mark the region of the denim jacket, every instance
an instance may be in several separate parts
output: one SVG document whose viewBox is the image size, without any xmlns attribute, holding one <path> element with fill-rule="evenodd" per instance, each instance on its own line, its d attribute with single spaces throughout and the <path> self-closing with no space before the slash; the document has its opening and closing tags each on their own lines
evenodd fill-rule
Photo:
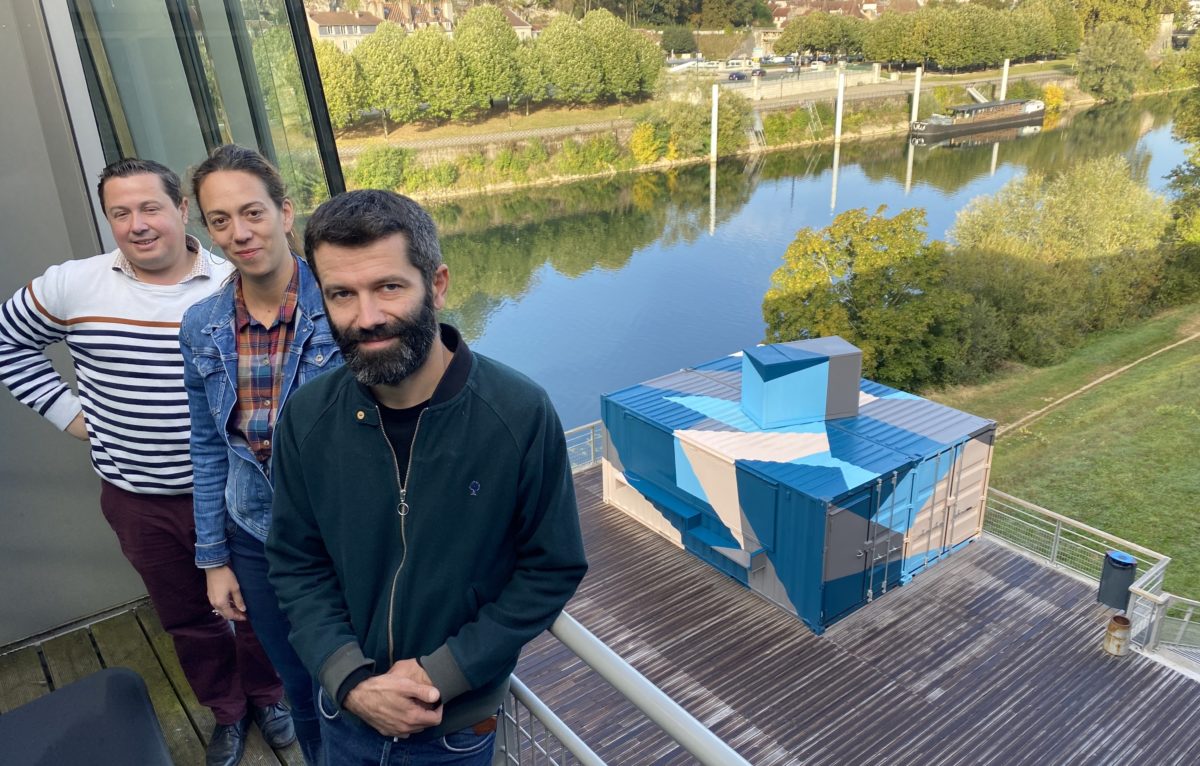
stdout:
<svg viewBox="0 0 1200 766">
<path fill-rule="evenodd" d="M 196 565 L 204 569 L 228 564 L 227 524 L 237 524 L 256 538 L 265 541 L 270 524 L 273 493 L 271 478 L 242 439 L 231 440 L 228 425 L 238 397 L 238 358 L 234 300 L 235 285 L 232 279 L 223 289 L 189 308 L 183 318 L 180 333 L 181 350 L 185 361 L 184 380 L 188 396 L 191 421 L 190 448 L 194 474 L 194 505 L 196 536 Z M 300 274 L 294 333 L 283 363 L 280 410 L 292 392 L 311 378 L 342 365 L 342 358 L 327 321 L 319 287 L 309 267 L 301 258 L 295 258 Z"/>
</svg>

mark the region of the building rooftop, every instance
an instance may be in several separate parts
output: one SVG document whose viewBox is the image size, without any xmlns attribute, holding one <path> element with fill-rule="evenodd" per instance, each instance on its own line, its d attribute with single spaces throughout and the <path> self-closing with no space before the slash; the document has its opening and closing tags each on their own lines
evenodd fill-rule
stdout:
<svg viewBox="0 0 1200 766">
<path fill-rule="evenodd" d="M 369 26 L 381 24 L 383 20 L 369 13 L 360 11 L 356 12 L 342 12 L 309 12 L 309 17 L 318 24 L 323 26 L 342 25 L 358 25 Z"/>
</svg>

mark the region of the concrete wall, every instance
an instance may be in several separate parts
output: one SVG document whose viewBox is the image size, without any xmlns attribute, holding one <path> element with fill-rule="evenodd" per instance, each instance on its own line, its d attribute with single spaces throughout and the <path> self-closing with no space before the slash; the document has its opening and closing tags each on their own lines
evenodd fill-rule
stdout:
<svg viewBox="0 0 1200 766">
<path fill-rule="evenodd" d="M 97 508 L 99 480 L 89 466 L 86 446 L 61 433 L 4 391 L 0 391 L 0 554 L 0 647 L 138 596 L 143 586 L 119 552 L 115 538 Z M 4 300 L 51 264 L 70 258 L 94 255 L 102 249 L 87 188 L 69 123 L 38 0 L 16 0 L 0 4 L 0 107 L 3 147 L 0 151 L 0 249 L 5 267 L 0 271 L 0 293 Z M 61 343 L 53 355 L 60 369 L 69 370 Z"/>
</svg>

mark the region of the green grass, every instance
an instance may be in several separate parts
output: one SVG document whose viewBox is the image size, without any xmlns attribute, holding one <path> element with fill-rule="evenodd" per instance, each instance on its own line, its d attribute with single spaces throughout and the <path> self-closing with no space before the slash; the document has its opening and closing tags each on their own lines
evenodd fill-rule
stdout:
<svg viewBox="0 0 1200 766">
<path fill-rule="evenodd" d="M 999 439 L 995 450 L 991 483 L 994 487 L 1172 557 L 1165 585 L 1169 591 L 1194 598 L 1200 597 L 1200 339 L 1154 357 L 1068 401 L 1024 427 Z M 1009 423 L 1106 373 L 1200 330 L 1200 304 L 1176 309 L 1135 326 L 1095 337 L 1063 363 L 1043 369 L 1014 369 L 989 384 L 936 394 L 932 397 L 956 407 Z"/>
<path fill-rule="evenodd" d="M 523 108 L 515 108 L 469 123 L 448 123 L 440 125 L 414 123 L 401 125 L 389 124 L 389 135 L 385 138 L 382 133 L 382 122 L 378 118 L 365 120 L 336 134 L 336 142 L 339 147 L 387 145 L 392 142 L 397 142 L 470 136 L 485 136 L 500 132 L 561 127 L 623 119 L 638 120 L 652 108 L 651 101 L 632 104 L 617 104 L 571 108 L 548 105 L 536 107 L 527 117 Z"/>
</svg>

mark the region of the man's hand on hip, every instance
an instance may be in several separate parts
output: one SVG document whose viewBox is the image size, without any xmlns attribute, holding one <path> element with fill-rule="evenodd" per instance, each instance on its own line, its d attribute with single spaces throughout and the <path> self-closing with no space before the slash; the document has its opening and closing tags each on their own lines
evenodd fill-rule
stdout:
<svg viewBox="0 0 1200 766">
<path fill-rule="evenodd" d="M 81 411 L 67 426 L 64 430 L 70 435 L 82 441 L 89 442 L 89 437 L 87 431 L 84 417 Z"/>
<path fill-rule="evenodd" d="M 344 706 L 385 736 L 404 737 L 441 723 L 443 710 L 438 689 L 432 685 L 429 677 L 413 658 L 396 662 L 386 674 L 372 677 L 354 687 L 345 697 Z"/>
</svg>

